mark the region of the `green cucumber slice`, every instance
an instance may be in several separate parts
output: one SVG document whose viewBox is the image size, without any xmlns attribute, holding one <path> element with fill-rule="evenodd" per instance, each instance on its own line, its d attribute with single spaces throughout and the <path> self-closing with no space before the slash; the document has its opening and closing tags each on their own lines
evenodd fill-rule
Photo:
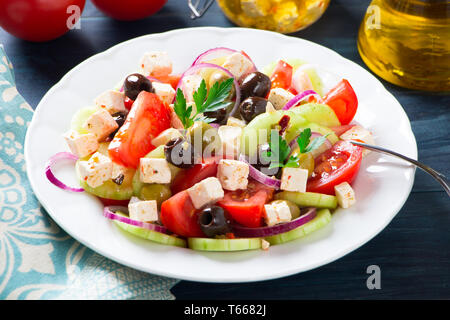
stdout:
<svg viewBox="0 0 450 320">
<path fill-rule="evenodd" d="M 83 125 L 88 118 L 94 113 L 100 110 L 100 108 L 96 106 L 88 106 L 90 107 L 85 107 L 77 111 L 72 118 L 71 123 L 71 129 L 76 131 L 81 134 L 85 134 L 89 133 L 85 128 L 84 130 Z"/>
<path fill-rule="evenodd" d="M 296 58 L 290 58 L 286 59 L 280 59 L 286 62 L 293 67 L 293 72 L 300 66 L 306 63 L 306 62 L 300 59 Z M 265 66 L 262 70 L 263 73 L 270 77 L 272 74 L 275 68 L 275 67 L 279 60 L 276 60 Z"/>
<path fill-rule="evenodd" d="M 335 113 L 328 105 L 315 103 L 309 103 L 296 107 L 292 108 L 291 111 L 301 115 L 308 121 L 322 126 L 329 127 L 336 127 L 341 125 Z"/>
<path fill-rule="evenodd" d="M 257 249 L 261 249 L 261 238 L 230 239 L 223 239 L 201 238 L 188 238 L 188 245 L 190 249 L 201 251 L 240 251 Z"/>
<path fill-rule="evenodd" d="M 144 239 L 153 241 L 162 244 L 166 245 L 170 245 L 180 247 L 186 247 L 186 240 L 173 236 L 165 234 L 155 231 L 142 228 L 135 226 L 130 225 L 119 221 L 114 220 L 113 222 L 121 229 L 127 232 Z M 121 214 L 125 216 L 125 214 L 118 212 L 115 214 Z"/>
<path fill-rule="evenodd" d="M 287 200 L 292 202 L 296 204 L 301 207 L 313 207 L 320 208 L 333 209 L 337 208 L 338 202 L 337 204 L 337 199 L 335 196 L 324 194 L 319 193 L 307 192 L 302 193 L 300 192 L 287 191 L 283 191 L 276 194 L 275 197 L 276 200 Z"/>
<path fill-rule="evenodd" d="M 272 245 L 281 244 L 287 242 L 292 241 L 305 236 L 321 228 L 327 224 L 331 221 L 331 212 L 327 209 L 323 209 L 318 211 L 317 215 L 314 219 L 299 227 L 290 231 L 264 238 Z"/>
</svg>

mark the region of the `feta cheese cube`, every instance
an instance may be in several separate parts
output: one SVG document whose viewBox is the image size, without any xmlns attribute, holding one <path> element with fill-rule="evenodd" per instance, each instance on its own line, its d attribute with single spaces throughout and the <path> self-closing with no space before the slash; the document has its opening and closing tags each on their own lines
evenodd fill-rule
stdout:
<svg viewBox="0 0 450 320">
<path fill-rule="evenodd" d="M 113 164 L 110 159 L 99 152 L 97 152 L 92 155 L 88 161 L 80 161 L 78 167 L 80 176 L 90 187 L 95 188 L 103 184 L 107 180 L 111 179 L 112 173 Z"/>
<path fill-rule="evenodd" d="M 359 125 L 355 125 L 350 129 L 343 133 L 340 137 L 340 139 L 345 140 L 353 140 L 357 141 L 359 140 L 363 142 L 371 145 L 375 145 L 375 142 L 373 137 L 370 131 L 366 129 Z M 363 156 L 365 156 L 371 152 L 367 149 L 363 149 Z"/>
<path fill-rule="evenodd" d="M 281 188 L 282 190 L 300 192 L 306 192 L 306 187 L 308 176 L 308 170 L 300 168 L 289 168 L 287 167 L 282 169 Z"/>
<path fill-rule="evenodd" d="M 269 249 L 270 245 L 271 244 L 267 241 L 263 239 L 261 239 L 261 248 L 266 251 Z"/>
<path fill-rule="evenodd" d="M 101 109 L 93 114 L 87 119 L 83 125 L 83 128 L 97 137 L 98 141 L 102 141 L 118 128 L 118 124 L 107 110 Z"/>
<path fill-rule="evenodd" d="M 165 159 L 155 158 L 140 158 L 140 180 L 145 183 L 156 183 L 165 184 L 170 183 L 171 179 L 171 171 L 167 161 Z"/>
<path fill-rule="evenodd" d="M 97 139 L 95 135 L 91 133 L 85 134 L 80 134 L 76 131 L 72 130 L 66 133 L 64 137 L 71 152 L 80 158 L 85 157 L 95 152 L 99 148 L 99 144 Z"/>
<path fill-rule="evenodd" d="M 193 96 L 194 92 L 197 91 L 200 86 L 200 85 L 203 80 L 202 76 L 201 76 L 197 74 L 192 74 L 194 75 L 190 75 L 183 77 L 182 81 L 181 86 L 182 89 L 187 102 L 192 102 L 194 101 Z"/>
<path fill-rule="evenodd" d="M 157 82 L 153 82 L 152 84 L 155 94 L 158 95 L 161 100 L 167 104 L 171 104 L 173 101 L 175 97 L 176 93 L 175 91 L 170 84 L 161 83 Z"/>
<path fill-rule="evenodd" d="M 269 11 L 271 6 L 270 1 L 264 0 L 241 0 L 241 5 L 242 11 L 243 11 L 249 16 L 253 18 L 257 18 L 264 17 Z"/>
<path fill-rule="evenodd" d="M 217 72 L 213 72 L 209 77 L 209 82 L 208 84 L 210 88 L 217 82 L 219 82 L 219 83 L 229 78 L 229 76 L 225 73 L 221 71 L 215 71 Z"/>
<path fill-rule="evenodd" d="M 297 6 L 292 0 L 287 2 L 283 2 L 276 6 L 276 10 L 273 16 L 274 21 L 278 22 L 278 28 L 280 32 L 287 30 L 292 27 L 291 25 L 299 18 L 299 14 Z"/>
<path fill-rule="evenodd" d="M 253 65 L 249 59 L 242 54 L 237 52 L 235 52 L 226 58 L 226 59 L 222 66 L 223 67 L 231 72 L 236 79 L 238 79 L 243 75 L 249 72 Z"/>
<path fill-rule="evenodd" d="M 264 205 L 264 219 L 266 223 L 268 226 L 272 226 L 277 224 L 291 221 L 292 217 L 289 206 L 288 206 L 286 202 L 280 202 L 282 201 L 274 203 Z"/>
<path fill-rule="evenodd" d="M 192 188 L 186 189 L 192 201 L 195 208 L 199 209 L 206 205 L 214 203 L 224 197 L 224 191 L 219 180 L 215 177 L 211 177 L 203 180 L 196 184 Z"/>
<path fill-rule="evenodd" d="M 113 162 L 112 169 L 111 178 L 116 184 L 121 185 L 125 176 L 126 173 L 129 169 L 125 167 L 120 165 Z"/>
<path fill-rule="evenodd" d="M 276 110 L 270 101 L 267 101 L 266 110 L 266 112 L 270 113 L 271 112 L 275 112 Z"/>
<path fill-rule="evenodd" d="M 279 110 L 283 108 L 286 104 L 290 100 L 295 97 L 295 95 L 288 91 L 282 88 L 275 88 L 271 90 L 268 97 L 269 103 L 270 101 L 275 108 L 275 109 Z"/>
<path fill-rule="evenodd" d="M 229 117 L 227 121 L 227 126 L 232 126 L 237 127 L 244 128 L 246 125 L 245 121 L 232 117 Z"/>
<path fill-rule="evenodd" d="M 160 133 L 157 137 L 152 140 L 152 144 L 156 147 L 167 144 L 170 140 L 180 137 L 182 137 L 182 135 L 179 130 L 178 130 L 174 128 L 169 128 Z"/>
<path fill-rule="evenodd" d="M 223 150 L 222 151 L 224 155 L 234 158 L 238 156 L 240 152 L 240 145 L 242 132 L 242 128 L 240 127 L 224 125 L 219 127 L 218 132 L 220 138 L 222 142 L 222 146 Z"/>
<path fill-rule="evenodd" d="M 336 195 L 339 206 L 343 208 L 348 208 L 357 202 L 356 201 L 356 200 L 354 191 L 350 185 L 346 182 L 344 182 L 334 187 L 335 191 L 335 195 Z"/>
<path fill-rule="evenodd" d="M 141 60 L 141 67 L 144 75 L 148 75 L 156 77 L 161 76 L 169 75 L 172 71 L 172 62 L 167 52 L 153 51 L 145 53 Z"/>
<path fill-rule="evenodd" d="M 217 176 L 222 185 L 223 189 L 233 191 L 240 189 L 246 189 L 248 184 L 249 166 L 247 163 L 241 161 L 233 160 L 221 159 L 218 166 L 218 171 Z"/>
<path fill-rule="evenodd" d="M 127 112 L 127 110 L 124 103 L 125 95 L 123 92 L 121 92 L 113 90 L 110 90 L 103 93 L 95 99 L 95 101 L 96 105 L 102 108 L 104 108 L 111 114 L 113 114 L 119 112 Z"/>
<path fill-rule="evenodd" d="M 136 201 L 132 203 L 130 202 L 128 206 L 129 213 L 129 217 L 133 220 L 141 221 L 146 222 L 151 222 L 158 221 L 157 200 L 148 200 L 146 201 Z"/>
</svg>

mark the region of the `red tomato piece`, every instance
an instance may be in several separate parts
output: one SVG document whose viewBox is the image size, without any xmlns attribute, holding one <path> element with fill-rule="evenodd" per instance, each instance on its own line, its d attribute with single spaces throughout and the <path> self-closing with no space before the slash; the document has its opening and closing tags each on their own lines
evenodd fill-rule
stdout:
<svg viewBox="0 0 450 320">
<path fill-rule="evenodd" d="M 362 156 L 362 148 L 354 145 L 347 141 L 339 141 L 330 149 L 329 149 L 317 157 L 315 161 L 315 167 L 313 175 L 308 181 L 307 186 L 307 191 L 335 195 L 334 186 L 344 182 L 352 183 L 358 172 L 360 167 Z"/>
<path fill-rule="evenodd" d="M 125 97 L 124 102 L 125 107 L 127 110 L 131 110 L 132 104 L 133 106 L 134 101 L 127 97 Z"/>
<path fill-rule="evenodd" d="M 180 171 L 174 179 L 171 185 L 171 190 L 173 194 L 178 193 L 191 187 L 197 183 L 209 177 L 214 177 L 217 175 L 217 171 L 219 159 L 214 157 L 204 159 L 200 165 L 200 163 L 195 165 L 191 168 L 184 170 Z"/>
<path fill-rule="evenodd" d="M 353 89 L 350 84 L 347 80 L 343 79 L 323 97 L 323 103 L 328 105 L 333 109 L 342 125 L 349 124 L 355 115 L 357 110 L 358 104 L 358 100 L 356 95 Z"/>
<path fill-rule="evenodd" d="M 263 224 L 263 220 L 264 204 L 271 200 L 274 191 L 275 190 L 253 180 L 250 180 L 248 186 L 247 190 L 225 191 L 224 199 L 217 202 L 217 204 L 223 208 L 229 213 L 233 220 L 242 225 L 248 227 L 261 227 Z"/>
<path fill-rule="evenodd" d="M 161 212 L 160 216 L 162 224 L 171 231 L 178 235 L 186 237 L 206 237 L 202 231 L 198 222 L 198 216 L 199 210 L 196 210 L 187 191 L 183 191 L 176 194 L 162 203 L 161 206 Z"/>
<path fill-rule="evenodd" d="M 272 83 L 271 89 L 272 88 L 282 88 L 288 90 L 291 86 L 293 67 L 284 61 L 280 60 L 275 67 L 275 68 L 270 78 Z"/>
<path fill-rule="evenodd" d="M 349 130 L 356 125 L 352 124 L 346 124 L 348 125 L 344 125 L 336 127 L 331 127 L 331 128 L 338 137 L 342 135 L 345 132 Z"/>
<path fill-rule="evenodd" d="M 128 1 L 120 0 L 92 0 L 93 4 L 100 10 L 109 16 L 119 20 L 135 20 L 144 18 L 153 14 L 160 10 L 167 1 L 168 0 L 126 0 Z"/>
<path fill-rule="evenodd" d="M 123 125 L 118 131 L 111 142 L 108 149 L 109 156 L 113 161 L 126 167 L 130 167 L 137 168 L 139 164 L 139 159 L 155 148 L 150 142 L 163 131 L 169 128 L 171 123 L 170 116 L 170 108 L 160 100 L 158 96 L 152 93 L 143 91 L 140 92 L 131 109 Z"/>
<path fill-rule="evenodd" d="M 164 83 L 170 84 L 172 87 L 172 88 L 176 89 L 181 78 L 181 74 L 179 75 L 169 74 L 171 75 L 161 76 L 157 77 L 157 79 Z"/>
</svg>

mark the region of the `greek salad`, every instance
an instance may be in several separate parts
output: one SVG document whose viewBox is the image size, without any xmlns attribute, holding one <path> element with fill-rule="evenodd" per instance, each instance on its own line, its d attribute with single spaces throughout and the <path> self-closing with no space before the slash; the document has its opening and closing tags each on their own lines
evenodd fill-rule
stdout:
<svg viewBox="0 0 450 320">
<path fill-rule="evenodd" d="M 153 51 L 144 54 L 136 72 L 130 74 L 115 87 L 99 95 L 91 106 L 82 108 L 73 116 L 70 130 L 63 136 L 71 152 L 61 152 L 51 157 L 46 168 L 46 175 L 50 182 L 65 190 L 93 194 L 104 204 L 104 216 L 125 231 L 140 237 L 163 244 L 208 251 L 229 251 L 263 249 L 302 237 L 328 224 L 336 207 L 348 208 L 357 202 L 351 185 L 358 173 L 362 159 L 368 151 L 352 144 L 351 140 L 375 144 L 370 131 L 352 122 L 358 107 L 358 98 L 349 82 L 315 65 L 295 59 L 277 60 L 260 70 L 245 52 L 228 48 L 213 48 L 199 55 L 182 74 L 173 74 L 173 64 L 167 52 Z M 59 180 L 51 169 L 54 163 L 66 159 L 73 159 L 80 186 L 71 187 Z"/>
</svg>

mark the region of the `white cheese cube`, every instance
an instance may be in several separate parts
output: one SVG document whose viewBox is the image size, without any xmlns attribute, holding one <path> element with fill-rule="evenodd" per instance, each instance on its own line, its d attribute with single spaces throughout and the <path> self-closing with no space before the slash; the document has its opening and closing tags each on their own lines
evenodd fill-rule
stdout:
<svg viewBox="0 0 450 320">
<path fill-rule="evenodd" d="M 308 176 L 308 170 L 300 168 L 289 168 L 287 167 L 282 169 L 281 188 L 282 190 L 298 192 L 306 192 L 306 187 Z"/>
<path fill-rule="evenodd" d="M 240 151 L 240 146 L 242 131 L 242 127 L 230 126 L 226 125 L 219 127 L 218 132 L 220 138 L 222 142 L 223 154 L 229 157 L 235 158 L 239 155 Z"/>
<path fill-rule="evenodd" d="M 312 83 L 308 74 L 302 68 L 298 68 L 295 72 L 292 78 L 292 84 L 296 90 L 298 92 L 302 92 L 308 90 L 314 90 Z"/>
<path fill-rule="evenodd" d="M 283 108 L 286 104 L 290 100 L 295 97 L 295 95 L 288 91 L 282 88 L 275 88 L 271 90 L 270 91 L 268 98 L 269 102 L 271 102 L 275 109 L 279 110 Z"/>
<path fill-rule="evenodd" d="M 276 10 L 273 16 L 273 20 L 278 23 L 278 29 L 282 32 L 289 29 L 294 22 L 299 18 L 299 14 L 297 6 L 292 0 L 287 2 L 282 2 L 276 6 Z"/>
<path fill-rule="evenodd" d="M 253 65 L 250 60 L 241 53 L 235 52 L 226 58 L 226 59 L 222 66 L 223 67 L 231 72 L 236 79 L 238 79 L 242 76 L 250 71 L 253 66 Z"/>
<path fill-rule="evenodd" d="M 181 86 L 182 90 L 187 102 L 192 102 L 194 101 L 193 96 L 194 92 L 196 92 L 200 86 L 201 83 L 203 79 L 201 75 L 196 74 L 192 74 L 194 75 L 190 75 L 183 77 Z"/>
<path fill-rule="evenodd" d="M 169 75 L 172 71 L 172 62 L 167 52 L 152 51 L 145 53 L 141 60 L 141 66 L 143 74 L 153 76 L 155 77 Z"/>
<path fill-rule="evenodd" d="M 224 191 L 219 180 L 215 177 L 211 177 L 201 181 L 190 188 L 187 191 L 192 201 L 195 208 L 199 209 L 206 205 L 214 203 L 224 197 Z"/>
<path fill-rule="evenodd" d="M 335 195 L 336 195 L 339 206 L 343 208 L 348 208 L 357 202 L 356 201 L 356 200 L 354 191 L 350 185 L 346 182 L 344 182 L 334 187 L 335 191 Z"/>
<path fill-rule="evenodd" d="M 162 83 L 156 82 L 152 82 L 153 88 L 156 95 L 158 95 L 161 100 L 168 105 L 172 103 L 175 97 L 176 93 L 172 86 L 169 84 Z"/>
<path fill-rule="evenodd" d="M 91 133 L 85 134 L 80 134 L 73 130 L 66 133 L 64 137 L 71 152 L 80 158 L 85 157 L 95 152 L 99 148 L 99 144 L 97 139 L 95 135 Z"/>
<path fill-rule="evenodd" d="M 246 189 L 248 184 L 249 166 L 247 163 L 241 161 L 233 160 L 221 159 L 218 166 L 218 171 L 217 176 L 222 185 L 223 189 L 233 191 L 240 189 Z"/>
<path fill-rule="evenodd" d="M 102 108 L 104 108 L 111 114 L 113 114 L 119 112 L 127 112 L 127 110 L 124 103 L 125 95 L 123 92 L 121 92 L 113 90 L 109 90 L 99 95 L 95 100 L 96 105 Z"/>
<path fill-rule="evenodd" d="M 266 112 L 270 113 L 271 112 L 275 112 L 276 110 L 270 101 L 267 101 L 266 108 Z"/>
<path fill-rule="evenodd" d="M 90 187 L 95 188 L 103 184 L 107 180 L 111 179 L 112 173 L 113 164 L 110 159 L 99 152 L 97 152 L 92 155 L 88 161 L 79 161 L 79 172 L 81 177 Z"/>
<path fill-rule="evenodd" d="M 170 183 L 171 179 L 171 171 L 167 161 L 165 159 L 155 158 L 140 158 L 140 180 L 145 183 L 156 183 L 165 184 Z"/>
<path fill-rule="evenodd" d="M 141 201 L 143 201 L 138 198 L 139 197 L 134 196 L 129 200 L 129 205 L 137 202 Z"/>
<path fill-rule="evenodd" d="M 232 126 L 237 127 L 244 128 L 246 125 L 245 121 L 232 117 L 229 117 L 226 124 L 228 126 Z"/>
<path fill-rule="evenodd" d="M 266 251 L 269 249 L 270 245 L 271 244 L 267 241 L 263 239 L 261 239 L 261 248 Z"/>
<path fill-rule="evenodd" d="M 366 129 L 359 125 L 355 125 L 350 129 L 343 133 L 340 137 L 340 139 L 345 140 L 353 140 L 357 141 L 359 140 L 363 142 L 371 145 L 375 145 L 375 142 L 373 137 L 370 131 Z M 367 149 L 363 149 L 363 156 L 366 156 L 371 151 Z"/>
<path fill-rule="evenodd" d="M 242 11 L 243 11 L 249 16 L 253 18 L 257 18 L 264 17 L 269 11 L 271 6 L 270 1 L 264 0 L 241 0 L 241 5 Z"/>
<path fill-rule="evenodd" d="M 219 83 L 229 78 L 229 76 L 225 73 L 221 71 L 216 71 L 211 74 L 209 78 L 209 82 L 208 84 L 210 88 L 217 82 L 219 82 Z"/>
<path fill-rule="evenodd" d="M 180 137 L 182 137 L 182 135 L 179 130 L 178 130 L 174 128 L 169 128 L 160 133 L 157 137 L 152 140 L 152 144 L 156 147 L 167 144 L 170 140 Z"/>
<path fill-rule="evenodd" d="M 107 110 L 103 109 L 98 111 L 93 114 L 87 119 L 83 125 L 83 128 L 92 133 L 97 137 L 98 141 L 102 141 L 118 128 L 118 124 Z"/>
<path fill-rule="evenodd" d="M 264 219 L 266 223 L 268 226 L 272 226 L 277 224 L 291 221 L 292 217 L 289 206 L 288 206 L 286 202 L 280 202 L 282 201 L 274 203 L 264 205 Z"/>
<path fill-rule="evenodd" d="M 158 221 L 157 200 L 149 200 L 147 201 L 136 201 L 132 203 L 130 202 L 128 206 L 129 213 L 129 217 L 133 220 L 141 221 L 146 222 L 153 222 Z"/>
<path fill-rule="evenodd" d="M 112 168 L 111 179 L 113 180 L 117 180 L 117 182 L 123 181 L 124 177 L 126 173 L 129 169 L 125 167 L 113 162 Z M 120 182 L 119 184 L 121 184 Z"/>
</svg>

